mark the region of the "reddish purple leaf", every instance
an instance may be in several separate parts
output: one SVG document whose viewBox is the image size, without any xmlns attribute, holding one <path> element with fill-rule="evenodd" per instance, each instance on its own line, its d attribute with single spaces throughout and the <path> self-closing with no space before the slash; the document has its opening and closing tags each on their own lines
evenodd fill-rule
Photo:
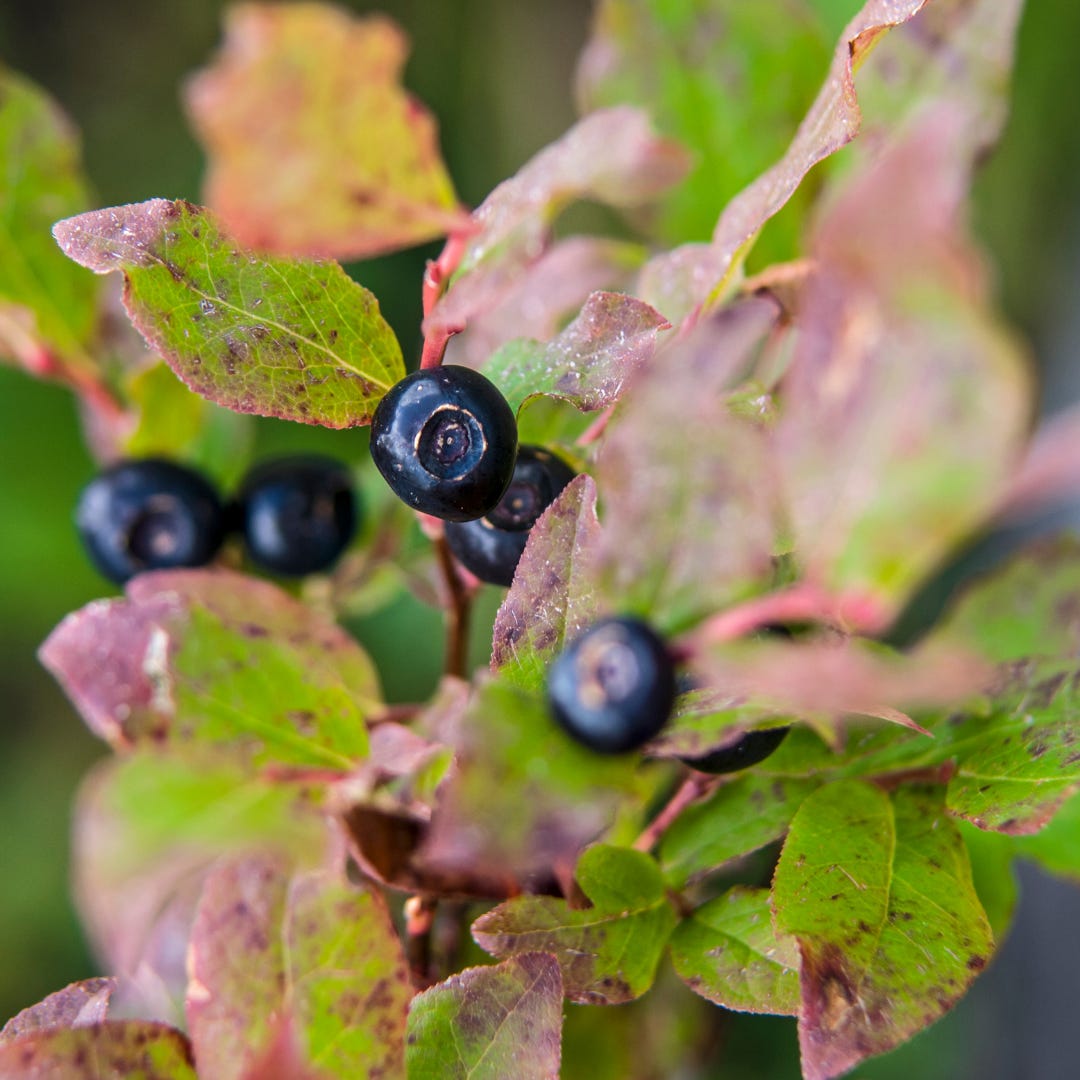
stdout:
<svg viewBox="0 0 1080 1080">
<path fill-rule="evenodd" d="M 508 290 L 501 294 L 496 305 L 470 320 L 466 331 L 451 338 L 444 362 L 480 368 L 499 347 L 519 338 L 549 341 L 582 306 L 591 293 L 601 290 L 624 289 L 643 258 L 640 247 L 604 238 L 585 236 L 573 236 L 555 242 L 536 262 L 529 266 Z"/>
<path fill-rule="evenodd" d="M 425 241 L 461 227 L 467 219 L 459 208 L 437 145 L 436 125 L 431 114 L 399 85 L 409 45 L 399 27 L 381 15 L 359 18 L 326 4 L 240 4 L 226 10 L 226 41 L 213 65 L 196 75 L 187 86 L 186 98 L 195 128 L 210 153 L 207 198 L 241 243 L 289 254 L 352 259 L 366 257 Z"/>
<path fill-rule="evenodd" d="M 56 1028 L 77 1028 L 97 1024 L 106 1019 L 111 996 L 116 987 L 116 979 L 99 977 L 76 982 L 23 1010 L 7 1022 L 0 1031 L 0 1045 L 40 1031 Z"/>
<path fill-rule="evenodd" d="M 682 338 L 669 341 L 626 388 L 617 422 L 610 426 L 596 465 L 597 482 L 606 502 L 598 570 L 607 602 L 625 609 L 647 612 L 661 624 L 684 625 L 710 613 L 769 581 L 776 541 L 775 485 L 764 428 L 728 410 L 726 396 L 752 362 L 777 317 L 772 302 L 755 298 L 701 322 Z"/>
<path fill-rule="evenodd" d="M 625 383 L 655 352 L 658 332 L 668 326 L 665 319 L 645 303 L 623 294 L 598 292 L 588 298 L 577 317 L 561 332 L 547 343 L 522 338 L 503 345 L 485 365 L 485 374 L 498 386 L 516 412 L 530 398 L 541 393 L 570 401 L 581 411 L 598 411 L 615 403 Z"/>
<path fill-rule="evenodd" d="M 533 526 L 511 587 L 495 619 L 491 666 L 522 686 L 539 687 L 543 682 L 547 660 L 562 647 L 565 640 L 581 631 L 601 613 L 595 591 L 595 561 L 602 533 L 596 514 L 596 485 L 590 476 L 584 475 L 575 478 Z"/>
<path fill-rule="evenodd" d="M 569 203 L 584 197 L 622 208 L 643 204 L 681 178 L 688 164 L 688 156 L 675 144 L 654 134 L 644 113 L 626 106 L 592 113 L 526 164 L 515 176 L 499 185 L 472 215 L 473 226 L 457 276 L 426 320 L 423 328 L 428 337 L 465 328 L 473 318 L 493 309 L 510 289 L 516 288 L 527 268 L 538 260 L 547 248 L 551 221 Z"/>
</svg>

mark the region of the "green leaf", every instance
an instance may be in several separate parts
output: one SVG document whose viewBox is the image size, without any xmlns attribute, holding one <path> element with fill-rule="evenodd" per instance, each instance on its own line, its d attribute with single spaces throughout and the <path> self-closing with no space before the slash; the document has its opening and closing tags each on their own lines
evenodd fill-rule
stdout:
<svg viewBox="0 0 1080 1080">
<path fill-rule="evenodd" d="M 1031 399 L 1027 357 L 990 313 L 978 259 L 961 225 L 970 167 L 962 137 L 971 118 L 961 110 L 944 106 L 924 115 L 919 125 L 851 182 L 820 223 L 813 249 L 817 270 L 800 303 L 801 326 L 785 381 L 785 406 L 776 428 L 780 480 L 787 494 L 796 555 L 806 574 L 835 592 L 868 594 L 892 613 L 902 605 L 919 581 L 989 514 L 1026 438 Z"/>
<path fill-rule="evenodd" d="M 822 87 L 781 159 L 726 204 L 708 243 L 689 243 L 655 256 L 643 269 L 637 294 L 677 325 L 698 306 L 720 296 L 735 277 L 763 226 L 786 205 L 812 168 L 852 140 L 858 132 L 861 118 L 854 75 L 884 33 L 910 19 L 925 6 L 927 0 L 869 0 L 841 33 Z"/>
<path fill-rule="evenodd" d="M 168 1025 L 141 1020 L 111 1020 L 87 1027 L 49 1030 L 33 1034 L 0 1047 L 0 1080 L 107 1080 L 121 1076 L 126 1080 L 197 1080 L 189 1045 L 185 1035 Z"/>
<path fill-rule="evenodd" d="M 781 155 L 817 90 L 829 59 L 828 44 L 812 10 L 801 0 L 748 4 L 732 0 L 697 0 L 676 4 L 650 0 L 605 0 L 597 12 L 592 37 L 579 63 L 578 95 L 588 109 L 622 103 L 646 107 L 664 133 L 677 139 L 695 153 L 695 167 L 685 181 L 662 201 L 657 232 L 670 243 L 709 239 L 720 207 Z M 799 218 L 789 218 L 786 257 L 791 255 Z"/>
<path fill-rule="evenodd" d="M 637 810 L 665 774 L 644 766 L 638 755 L 599 756 L 573 740 L 552 720 L 541 697 L 497 679 L 480 683 L 459 725 L 456 765 L 442 787 L 423 855 L 430 866 L 446 870 L 459 869 L 524 878 L 531 888 L 549 887 L 553 865 L 570 865 L 581 850 L 611 826 L 619 809 Z"/>
<path fill-rule="evenodd" d="M 405 1024 L 411 990 L 402 948 L 381 897 L 325 871 L 289 877 L 281 864 L 267 859 L 248 858 L 221 866 L 206 881 L 192 932 L 187 1013 L 193 1046 L 201 1069 L 223 1080 L 242 1080 L 285 1016 L 293 1018 L 311 1064 L 327 1076 L 347 1078 L 373 1074 L 403 1080 Z"/>
<path fill-rule="evenodd" d="M 683 176 L 689 164 L 688 155 L 676 144 L 653 133 L 645 112 L 625 106 L 593 113 L 531 159 L 518 173 L 498 186 L 472 215 L 472 227 L 457 272 L 448 288 L 425 321 L 424 331 L 429 337 L 462 329 L 476 316 L 493 309 L 547 249 L 552 222 L 568 204 L 585 198 L 619 207 L 631 207 L 647 203 Z"/>
<path fill-rule="evenodd" d="M 124 441 L 124 453 L 131 458 L 162 457 L 191 464 L 215 479 L 223 490 L 232 490 L 237 486 L 249 462 L 254 440 L 254 433 L 250 417 L 226 410 L 190 392 L 163 361 L 135 372 L 126 382 L 126 396 L 137 415 L 136 427 Z"/>
<path fill-rule="evenodd" d="M 393 21 L 379 15 L 360 18 L 325 4 L 274 5 L 241 4 L 226 11 L 226 43 L 212 66 L 197 74 L 187 85 L 185 97 L 196 131 L 209 151 L 208 200 L 241 243 L 283 253 L 352 259 L 367 257 L 435 238 L 465 222 L 438 148 L 434 117 L 399 85 L 409 42 Z"/>
<path fill-rule="evenodd" d="M 525 954 L 493 966 L 468 968 L 415 997 L 410 1008 L 406 1056 L 408 1080 L 558 1080 L 561 1054 L 562 992 L 559 968 L 554 958 L 543 954 Z"/>
<path fill-rule="evenodd" d="M 803 801 L 819 786 L 820 781 L 812 778 L 778 777 L 754 770 L 721 784 L 708 799 L 694 804 L 684 811 L 663 836 L 659 856 L 665 878 L 673 888 L 682 889 L 690 882 L 722 866 L 731 860 L 754 851 L 782 837 Z"/>
<path fill-rule="evenodd" d="M 1000 663 L 1040 656 L 1070 657 L 1080 651 L 1080 539 L 1069 535 L 1032 543 L 991 574 L 969 584 L 938 631 L 943 638 L 974 646 L 992 662 Z"/>
<path fill-rule="evenodd" d="M 565 399 L 583 411 L 597 411 L 615 403 L 626 380 L 653 355 L 658 332 L 666 326 L 666 320 L 646 304 L 624 294 L 596 292 L 588 298 L 579 314 L 564 330 L 547 343 L 521 338 L 501 346 L 484 367 L 485 374 L 498 386 L 516 413 L 530 397 L 545 394 Z"/>
<path fill-rule="evenodd" d="M 367 753 L 366 717 L 382 709 L 376 671 L 362 648 L 337 625 L 268 582 L 225 571 L 185 570 L 140 574 L 127 585 L 127 600 L 99 601 L 66 618 L 39 650 L 43 664 L 56 676 L 93 731 L 117 747 L 162 742 L 239 748 L 255 766 L 292 765 L 347 771 Z"/>
<path fill-rule="evenodd" d="M 701 757 L 715 750 L 730 746 L 746 731 L 751 729 L 784 726 L 790 723 L 792 718 L 779 713 L 776 707 L 763 702 L 747 701 L 742 696 L 713 690 L 698 690 L 679 695 L 670 719 L 660 733 L 648 744 L 647 752 L 655 756 L 689 758 Z"/>
<path fill-rule="evenodd" d="M 1074 795 L 1065 802 L 1047 825 L 1035 834 L 1011 838 L 1010 850 L 1019 855 L 1032 859 L 1052 873 L 1075 880 L 1080 882 L 1080 796 Z"/>
<path fill-rule="evenodd" d="M 766 300 L 749 300 L 697 325 L 692 332 L 665 346 L 625 389 L 618 420 L 608 430 L 596 466 L 597 484 L 605 499 L 605 517 L 599 557 L 603 594 L 612 606 L 646 616 L 663 631 L 677 631 L 771 581 L 776 534 L 772 484 L 765 433 L 757 425 L 723 411 L 723 395 L 736 383 L 774 323 L 777 309 Z"/>
<path fill-rule="evenodd" d="M 131 972 L 142 969 L 154 972 L 169 989 L 182 996 L 186 982 L 182 952 L 203 874 L 221 854 L 269 849 L 306 866 L 323 858 L 327 843 L 326 827 L 318 793 L 299 784 L 271 782 L 252 776 L 244 762 L 221 752 L 197 754 L 149 750 L 100 764 L 82 786 L 74 818 L 73 861 L 77 905 L 91 942 L 109 970 Z"/>
<path fill-rule="evenodd" d="M 798 937 L 802 959 L 799 1033 L 804 1075 L 810 1080 L 836 1077 L 867 1057 L 890 1049 L 925 1027 L 951 1008 L 986 964 L 994 945 L 990 928 L 973 886 L 967 851 L 955 825 L 946 817 L 938 796 L 928 789 L 901 787 L 892 798 L 864 782 L 846 781 L 826 786 L 806 800 L 792 824 L 774 876 L 773 901 L 777 930 Z"/>
<path fill-rule="evenodd" d="M 999 945 L 1004 939 L 1011 925 L 1018 901 L 1018 885 L 1014 868 L 1014 857 L 1022 848 L 1024 840 L 978 829 L 961 820 L 958 825 L 969 855 L 974 886 L 991 928 L 995 942 Z"/>
<path fill-rule="evenodd" d="M 0 66 L 0 308 L 0 359 L 15 359 L 34 372 L 46 374 L 53 363 L 96 378 L 96 366 L 87 351 L 96 328 L 97 283 L 64 259 L 50 239 L 50 228 L 57 219 L 82 212 L 91 203 L 79 160 L 78 138 L 72 126 L 54 102 L 29 81 Z"/>
<path fill-rule="evenodd" d="M 185 201 L 156 200 L 87 213 L 58 223 L 53 232 L 65 255 L 97 273 L 123 272 L 125 306 L 135 326 L 191 389 L 212 401 L 237 411 L 341 428 L 367 424 L 381 396 L 405 374 L 400 348 L 371 293 L 350 279 L 336 263 L 257 255 L 240 247 L 222 232 L 210 213 Z"/>
<path fill-rule="evenodd" d="M 720 1005 L 733 1010 L 782 1015 L 797 1015 L 799 1006 L 799 951 L 794 938 L 776 933 L 773 929 L 768 889 L 737 886 L 698 909 L 677 927 L 671 939 L 672 961 L 677 973 L 695 992 Z"/>
<path fill-rule="evenodd" d="M 635 850 L 598 845 L 584 852 L 576 867 L 576 880 L 592 906 L 582 909 L 572 908 L 565 900 L 543 896 L 522 896 L 510 900 L 475 920 L 472 929 L 474 940 L 489 952 L 501 958 L 536 951 L 554 954 L 560 965 L 565 996 L 571 1001 L 587 1004 L 617 1004 L 638 998 L 652 986 L 659 959 L 677 919 L 667 896 L 659 869 L 650 857 Z"/>
<path fill-rule="evenodd" d="M 492 666 L 509 682 L 528 690 L 539 691 L 545 683 L 547 662 L 571 639 L 593 622 L 600 613 L 595 592 L 595 559 L 601 533 L 596 511 L 596 485 L 587 474 L 574 479 L 533 526 L 515 574 L 514 580 L 497 614 L 493 632 Z"/>
</svg>

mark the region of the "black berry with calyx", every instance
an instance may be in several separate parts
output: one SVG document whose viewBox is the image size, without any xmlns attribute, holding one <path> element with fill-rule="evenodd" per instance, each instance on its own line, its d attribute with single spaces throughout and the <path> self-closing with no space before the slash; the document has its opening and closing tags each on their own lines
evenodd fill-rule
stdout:
<svg viewBox="0 0 1080 1080">
<path fill-rule="evenodd" d="M 569 735 L 589 748 L 600 753 L 623 753 L 640 747 L 659 732 L 671 714 L 676 692 L 675 665 L 664 642 L 648 624 L 636 618 L 614 617 L 598 621 L 573 640 L 552 664 L 547 677 L 547 700 L 553 716 Z"/>
<path fill-rule="evenodd" d="M 211 484 L 197 471 L 160 458 L 123 461 L 103 471 L 82 490 L 74 516 L 80 536 L 95 566 L 106 577 L 120 585 L 144 570 L 205 566 L 218 552 L 225 535 L 225 514 L 220 498 Z"/>
<path fill-rule="evenodd" d="M 496 506 L 483 517 L 466 522 L 448 522 L 445 528 L 446 541 L 458 561 L 481 581 L 509 587 L 526 544 L 532 526 L 576 474 L 563 460 L 541 447 L 524 445 L 519 448 L 511 482 Z"/>
<path fill-rule="evenodd" d="M 376 407 L 371 426 L 371 453 L 376 466 L 396 495 L 415 509 L 449 521 L 464 521 L 482 517 L 496 506 L 511 481 L 517 450 L 517 428 L 513 411 L 494 384 L 478 372 L 465 367 L 446 365 L 414 372 L 391 388 Z"/>
<path fill-rule="evenodd" d="M 698 771 L 711 774 L 722 774 L 741 770 L 760 763 L 778 749 L 790 730 L 790 725 L 749 731 L 733 744 L 697 758 L 682 758 L 685 763 Z"/>
<path fill-rule="evenodd" d="M 247 475 L 237 496 L 234 514 L 251 560 L 262 569 L 281 576 L 301 576 L 329 569 L 353 539 L 357 523 L 357 503 L 353 478 L 348 468 L 332 458 L 310 455 L 283 458 L 262 463 Z"/>
</svg>

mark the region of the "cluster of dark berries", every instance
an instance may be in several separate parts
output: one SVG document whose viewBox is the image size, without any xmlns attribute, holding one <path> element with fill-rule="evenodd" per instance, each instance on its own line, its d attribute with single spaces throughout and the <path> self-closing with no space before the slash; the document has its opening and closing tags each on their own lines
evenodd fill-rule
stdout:
<svg viewBox="0 0 1080 1080">
<path fill-rule="evenodd" d="M 515 415 L 497 388 L 484 376 L 469 368 L 449 365 L 414 372 L 393 387 L 380 402 L 372 420 L 371 449 L 373 461 L 393 491 L 412 508 L 446 521 L 445 540 L 458 561 L 481 581 L 509 587 L 533 524 L 575 475 L 565 462 L 540 447 L 518 445 Z"/>
<path fill-rule="evenodd" d="M 341 463 L 319 456 L 286 457 L 261 464 L 247 474 L 235 499 L 225 504 L 210 482 L 194 469 L 163 459 L 125 460 L 103 471 L 83 489 L 76 511 L 76 525 L 93 563 L 104 576 L 120 585 L 145 570 L 204 566 L 214 558 L 229 532 L 238 532 L 254 565 L 280 576 L 301 576 L 330 568 L 354 536 L 358 515 L 357 500 L 351 475 Z"/>
</svg>

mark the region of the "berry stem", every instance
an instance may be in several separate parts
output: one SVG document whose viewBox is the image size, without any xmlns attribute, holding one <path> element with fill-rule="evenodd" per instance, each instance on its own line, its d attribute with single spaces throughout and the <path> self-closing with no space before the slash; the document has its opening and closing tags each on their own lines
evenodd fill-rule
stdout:
<svg viewBox="0 0 1080 1080">
<path fill-rule="evenodd" d="M 782 591 L 759 597 L 719 613 L 702 623 L 693 634 L 693 646 L 700 647 L 732 641 L 770 624 L 790 622 L 815 622 L 833 626 L 847 633 L 878 633 L 887 627 L 888 615 L 875 598 L 867 594 L 831 594 L 811 583 L 802 583 Z"/>
<path fill-rule="evenodd" d="M 422 284 L 422 308 L 425 321 L 430 316 L 443 292 L 447 282 L 460 264 L 465 254 L 467 245 L 475 229 L 470 220 L 470 227 L 453 232 L 449 236 L 438 258 L 427 263 Z M 439 326 L 425 333 L 420 362 L 420 369 L 428 369 L 440 366 L 450 337 L 464 329 L 463 325 Z"/>
<path fill-rule="evenodd" d="M 668 802 L 634 842 L 633 846 L 637 851 L 650 852 L 667 829 L 674 823 L 684 810 L 718 782 L 716 778 L 698 773 L 693 773 L 685 779 Z"/>
<path fill-rule="evenodd" d="M 472 592 L 462 579 L 444 536 L 440 535 L 434 539 L 435 551 L 447 591 L 447 638 L 444 674 L 465 679 L 467 672 L 467 653 L 472 604 Z"/>
</svg>

